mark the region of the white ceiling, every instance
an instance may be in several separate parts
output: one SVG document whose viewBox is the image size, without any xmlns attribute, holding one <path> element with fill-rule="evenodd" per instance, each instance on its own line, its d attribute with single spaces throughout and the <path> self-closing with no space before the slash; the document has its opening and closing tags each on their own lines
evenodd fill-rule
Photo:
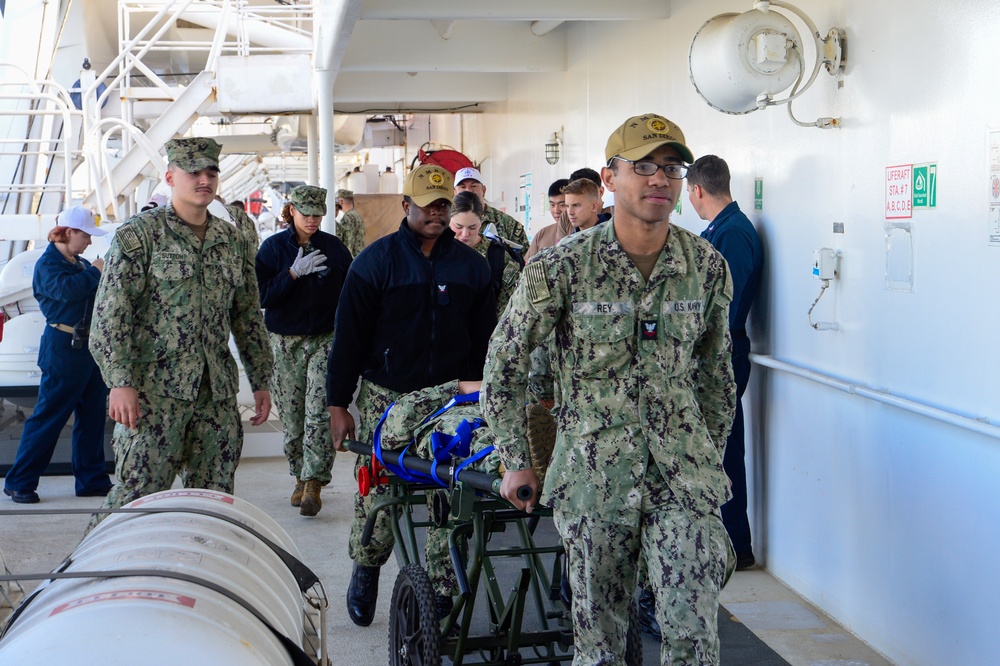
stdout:
<svg viewBox="0 0 1000 666">
<path fill-rule="evenodd" d="M 335 71 L 334 107 L 338 112 L 359 113 L 446 110 L 474 112 L 485 103 L 507 100 L 508 74 L 517 73 L 566 71 L 567 21 L 646 21 L 668 17 L 670 0 L 631 0 L 616 3 L 605 0 L 432 0 L 417 2 L 394 0 L 349 0 L 331 3 L 338 34 L 327 55 L 330 68 Z M 324 2 L 316 2 L 317 11 L 323 11 Z"/>
</svg>

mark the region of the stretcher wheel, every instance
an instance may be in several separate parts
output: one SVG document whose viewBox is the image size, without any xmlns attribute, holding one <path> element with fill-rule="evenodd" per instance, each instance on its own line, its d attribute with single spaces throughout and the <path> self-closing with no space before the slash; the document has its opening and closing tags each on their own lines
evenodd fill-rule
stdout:
<svg viewBox="0 0 1000 666">
<path fill-rule="evenodd" d="M 643 651 L 641 633 L 641 627 L 638 616 L 637 602 L 633 601 L 629 608 L 628 625 L 626 639 L 625 662 L 626 666 L 642 666 L 643 662 Z"/>
<path fill-rule="evenodd" d="M 401 569 L 396 579 L 390 608 L 389 657 L 390 666 L 437 666 L 441 665 L 440 646 L 441 638 L 435 595 L 427 573 L 419 565 L 411 563 Z"/>
</svg>

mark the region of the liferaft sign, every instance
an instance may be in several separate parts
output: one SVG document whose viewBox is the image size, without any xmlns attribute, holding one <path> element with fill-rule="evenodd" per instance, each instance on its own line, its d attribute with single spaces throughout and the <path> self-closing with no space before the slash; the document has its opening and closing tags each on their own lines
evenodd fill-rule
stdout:
<svg viewBox="0 0 1000 666">
<path fill-rule="evenodd" d="M 912 218 L 912 180 L 913 164 L 892 166 L 886 168 L 885 191 L 885 219 Z"/>
</svg>

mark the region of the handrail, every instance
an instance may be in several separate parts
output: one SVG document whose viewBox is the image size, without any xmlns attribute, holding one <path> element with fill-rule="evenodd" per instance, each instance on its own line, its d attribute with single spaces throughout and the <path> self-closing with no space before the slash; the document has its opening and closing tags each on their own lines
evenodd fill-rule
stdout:
<svg viewBox="0 0 1000 666">
<path fill-rule="evenodd" d="M 870 388 L 862 384 L 845 380 L 795 364 L 775 359 L 769 355 L 750 354 L 750 360 L 758 365 L 777 370 L 827 386 L 844 392 L 863 397 L 951 425 L 1000 440 L 1000 426 L 993 425 L 987 417 L 969 417 L 952 411 L 939 408 L 917 401 L 893 395 L 886 391 Z"/>
<path fill-rule="evenodd" d="M 119 126 L 111 127 L 101 121 L 100 110 L 112 94 L 121 98 L 121 121 L 132 126 L 136 89 L 132 85 L 132 76 L 138 74 L 172 100 L 178 100 L 178 88 L 164 80 L 165 74 L 158 74 L 143 62 L 145 55 L 155 51 L 208 51 L 206 71 L 214 71 L 221 54 L 286 53 L 292 51 L 311 52 L 312 43 L 299 49 L 271 46 L 255 46 L 249 41 L 256 34 L 286 34 L 292 36 L 281 41 L 292 41 L 312 34 L 312 21 L 315 11 L 313 1 L 270 7 L 251 6 L 244 0 L 119 0 L 118 26 L 119 54 L 92 81 L 83 95 L 84 153 L 87 163 L 88 187 L 99 210 L 118 209 L 117 195 L 107 191 L 111 176 L 106 152 L 102 148 L 108 143 L 105 134 L 121 131 Z M 181 41 L 164 39 L 181 18 L 195 19 L 199 13 L 207 19 L 202 22 L 212 35 L 211 40 L 189 40 Z M 132 149 L 138 135 L 131 131 L 123 133 L 122 153 Z M 142 145 L 143 152 L 149 153 L 151 147 Z M 98 94 L 100 84 L 105 84 L 107 88 Z M 133 34 L 133 22 L 139 29 Z M 152 151 L 158 156 L 158 146 Z"/>
<path fill-rule="evenodd" d="M 0 116 L 49 117 L 61 116 L 64 132 L 62 137 L 48 136 L 32 137 L 30 126 L 24 139 L 4 139 L 3 144 L 15 143 L 25 146 L 22 150 L 13 152 L 3 151 L 2 155 L 15 156 L 49 156 L 62 155 L 64 162 L 62 184 L 26 182 L 27 170 L 22 167 L 22 183 L 0 184 L 0 192 L 15 194 L 62 192 L 63 204 L 67 203 L 71 197 L 73 157 L 73 149 L 69 135 L 72 128 L 72 118 L 80 112 L 71 109 L 71 100 L 67 89 L 54 81 L 40 81 L 31 79 L 20 67 L 6 63 L 0 63 L 0 67 L 8 67 L 21 73 L 25 79 L 20 82 L 2 82 L 0 86 L 17 86 L 30 89 L 29 93 L 0 91 L 0 100 L 27 101 L 33 108 L 0 109 Z M 34 150 L 28 150 L 28 144 L 37 144 Z M 52 144 L 53 148 L 46 150 L 45 144 Z M 51 88 L 54 92 L 45 92 Z"/>
</svg>

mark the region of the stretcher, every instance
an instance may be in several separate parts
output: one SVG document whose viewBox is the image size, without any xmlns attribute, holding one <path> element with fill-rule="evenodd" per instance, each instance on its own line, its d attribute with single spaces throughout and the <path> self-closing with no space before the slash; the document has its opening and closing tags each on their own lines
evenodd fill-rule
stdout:
<svg viewBox="0 0 1000 666">
<path fill-rule="evenodd" d="M 503 666 L 570 663 L 573 656 L 572 620 L 567 592 L 561 592 L 564 549 L 552 529 L 546 543 L 535 542 L 538 521 L 551 519 L 551 509 L 538 505 L 531 514 L 516 509 L 499 495 L 501 476 L 476 469 L 469 459 L 484 460 L 484 451 L 452 449 L 432 460 L 420 456 L 429 450 L 423 443 L 397 451 L 351 440 L 347 449 L 370 458 L 358 475 L 359 489 L 365 496 L 374 485 L 389 485 L 388 493 L 371 508 L 361 542 L 368 544 L 379 512 L 389 511 L 399 569 L 389 611 L 389 666 L 436 666 L 446 656 L 453 665 L 480 664 Z M 448 528 L 449 553 L 460 591 L 449 614 L 439 619 L 436 592 L 422 562 L 423 551 L 418 540 L 421 531 L 431 526 Z M 641 666 L 642 651 L 638 620 L 632 615 L 628 632 L 626 664 Z M 521 500 L 531 498 L 531 489 L 525 486 L 517 491 Z M 437 433 L 438 439 L 451 439 L 454 432 Z"/>
</svg>

